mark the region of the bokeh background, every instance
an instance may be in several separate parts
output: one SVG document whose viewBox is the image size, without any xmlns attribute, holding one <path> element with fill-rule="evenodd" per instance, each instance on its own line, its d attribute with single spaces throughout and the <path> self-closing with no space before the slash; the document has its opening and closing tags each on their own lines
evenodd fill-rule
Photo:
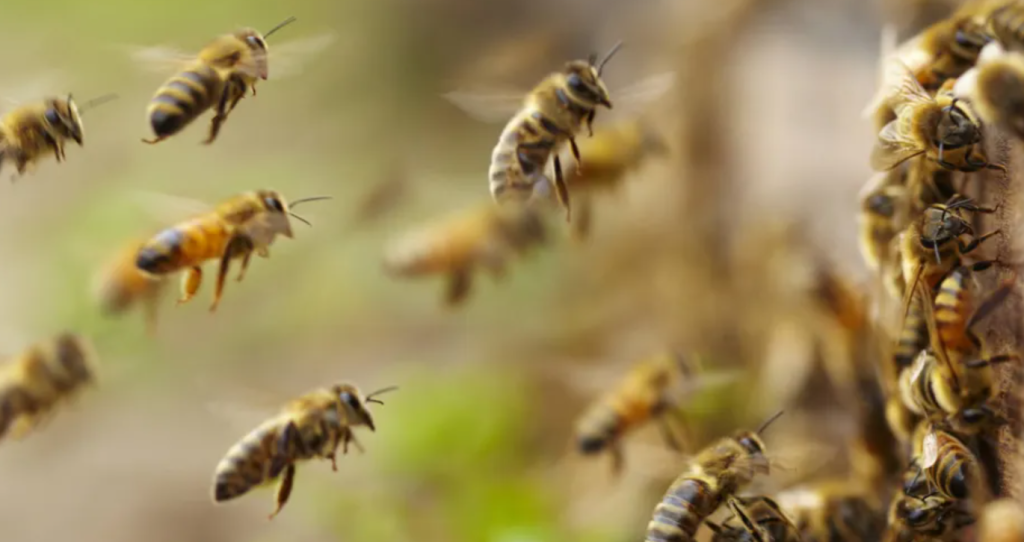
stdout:
<svg viewBox="0 0 1024 542">
<path fill-rule="evenodd" d="M 614 480 L 606 458 L 578 458 L 572 450 L 572 424 L 584 407 L 634 361 L 669 346 L 700 353 L 706 367 L 742 369 L 746 377 L 687 402 L 696 444 L 760 420 L 811 378 L 802 361 L 820 355 L 802 323 L 811 315 L 802 264 L 825 260 L 857 281 L 867 278 L 856 249 L 857 192 L 867 177 L 872 128 L 859 114 L 877 85 L 881 22 L 896 22 L 902 38 L 949 11 L 953 2 L 834 0 L 538 0 L 218 1 L 139 2 L 54 0 L 5 4 L 0 29 L 3 96 L 11 103 L 71 91 L 79 100 L 114 91 L 120 99 L 86 114 L 86 147 L 68 147 L 66 164 L 45 161 L 35 175 L 0 185 L 0 352 L 9 354 L 66 328 L 91 336 L 101 356 L 99 385 L 27 440 L 0 445 L 0 541 L 13 542 L 424 540 L 490 541 L 624 540 L 640 538 L 652 508 L 685 459 L 666 450 L 654 429 L 644 429 L 627 446 L 627 472 Z M 628 45 L 606 70 L 612 90 L 663 70 L 676 72 L 676 87 L 642 114 L 672 147 L 669 156 L 647 161 L 615 191 L 596 197 L 594 232 L 584 244 L 570 241 L 557 217 L 549 245 L 514 264 L 501 282 L 481 276 L 464 308 L 442 308 L 440 279 L 401 281 L 381 273 L 385 243 L 405 231 L 489 198 L 484 175 L 500 126 L 475 121 L 441 97 L 446 91 L 529 86 L 566 60 L 604 50 L 619 38 Z M 255 259 L 244 284 L 229 283 L 218 314 L 209 315 L 210 283 L 189 306 L 164 298 L 158 337 L 147 336 L 139 313 L 112 320 L 99 314 L 93 293 L 96 272 L 125 242 L 167 223 L 155 193 L 211 202 L 260 186 L 277 189 L 291 197 L 333 195 L 302 210 L 315 227 L 298 226 L 296 240 L 277 243 L 269 260 Z M 270 524 L 273 490 L 258 491 L 221 508 L 209 502 L 213 468 L 230 445 L 290 397 L 338 379 L 353 380 L 365 390 L 401 385 L 375 412 L 378 431 L 358 433 L 367 453 L 344 456 L 336 474 L 322 461 L 301 466 L 289 507 Z M 210 37 L 243 25 L 265 29 L 291 14 L 300 20 L 271 39 L 271 79 L 235 110 L 213 147 L 200 146 L 209 116 L 157 147 L 146 145 L 145 103 L 167 76 L 132 61 L 132 46 L 165 45 L 197 51 Z M 775 438 L 834 438 L 844 424 L 813 430 L 824 415 L 841 421 L 842 405 L 824 405 L 814 414 L 790 416 Z M 396 177 L 404 186 L 403 197 L 372 221 L 354 221 L 364 194 Z M 275 45 L 329 36 L 330 44 L 296 60 L 275 79 Z"/>
</svg>

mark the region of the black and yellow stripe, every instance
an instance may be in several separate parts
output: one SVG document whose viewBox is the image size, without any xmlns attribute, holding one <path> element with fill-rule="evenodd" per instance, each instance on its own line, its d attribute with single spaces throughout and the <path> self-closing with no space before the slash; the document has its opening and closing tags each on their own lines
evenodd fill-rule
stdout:
<svg viewBox="0 0 1024 542">
<path fill-rule="evenodd" d="M 218 72 L 212 67 L 202 64 L 198 64 L 179 73 L 166 82 L 157 92 L 151 101 L 147 111 L 152 129 L 156 136 L 162 138 L 175 134 L 212 106 L 217 103 L 224 89 L 224 81 Z"/>
</svg>

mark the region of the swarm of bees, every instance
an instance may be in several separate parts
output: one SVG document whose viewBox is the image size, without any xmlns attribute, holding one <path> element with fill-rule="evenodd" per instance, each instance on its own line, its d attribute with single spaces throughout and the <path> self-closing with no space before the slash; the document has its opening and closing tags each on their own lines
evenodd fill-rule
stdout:
<svg viewBox="0 0 1024 542">
<path fill-rule="evenodd" d="M 1021 510 L 1001 499 L 1008 492 L 996 482 L 990 457 L 996 432 L 1009 422 L 996 405 L 998 365 L 1020 361 L 1017 352 L 990 351 L 977 327 L 1014 293 L 1012 278 L 979 296 L 976 278 L 1009 265 L 980 255 L 1002 231 L 979 229 L 978 220 L 998 212 L 999 201 L 989 206 L 969 196 L 972 176 L 984 170 L 1008 171 L 984 153 L 987 123 L 1024 138 L 1024 1 L 976 0 L 888 55 L 881 92 L 868 110 L 878 132 L 869 162 L 877 172 L 862 193 L 860 204 L 860 251 L 875 280 L 868 298 L 827 265 L 817 267 L 813 291 L 821 319 L 830 321 L 840 358 L 825 371 L 857 400 L 858 432 L 848 448 L 850 472 L 770 492 L 756 486 L 781 466 L 763 438 L 784 411 L 769 416 L 756 430 L 738 430 L 693 451 L 680 403 L 683 392 L 706 378 L 690 364 L 690 355 L 668 350 L 638 363 L 615 388 L 597 399 L 579 418 L 572 438 L 580 455 L 609 454 L 616 475 L 625 469 L 623 442 L 646 423 L 658 424 L 668 446 L 689 458 L 654 508 L 644 536 L 647 542 L 689 542 L 705 524 L 716 542 L 890 541 L 961 540 L 966 528 L 978 522 L 984 540 L 1024 538 Z M 465 302 L 479 267 L 501 278 L 511 262 L 550 240 L 542 203 L 557 202 L 571 218 L 570 191 L 579 191 L 575 235 L 588 235 L 591 214 L 589 192 L 614 187 L 649 157 L 667 153 L 668 145 L 643 121 L 633 118 L 593 130 L 597 110 L 628 101 L 629 92 L 612 93 L 602 78 L 605 67 L 623 46 L 620 41 L 603 56 L 570 61 L 519 99 L 492 152 L 488 175 L 492 199 L 400 237 L 384 252 L 383 269 L 393 277 L 445 276 L 444 302 L 452 306 Z M 232 262 L 241 260 L 236 280 L 242 282 L 254 254 L 266 259 L 277 236 L 294 238 L 292 219 L 310 224 L 293 209 L 329 195 L 289 200 L 273 189 L 246 191 L 126 244 L 97 276 L 95 295 L 102 311 L 112 316 L 141 305 L 149 330 L 155 333 L 158 304 L 172 275 L 180 274 L 179 305 L 194 299 L 202 283 L 202 266 L 212 259 L 218 266 L 210 313 L 219 306 Z M 272 481 L 278 484 L 272 520 L 289 501 L 299 464 L 314 459 L 328 459 L 336 472 L 338 450 L 347 455 L 349 444 L 361 450 L 354 428 L 377 430 L 368 405 L 395 386 L 364 394 L 353 383 L 341 382 L 299 396 L 231 446 L 214 470 L 213 502 L 228 502 Z M 296 19 L 290 17 L 265 33 L 246 28 L 214 39 L 159 88 L 146 110 L 155 144 L 175 135 L 208 110 L 215 110 L 204 144 L 212 143 L 238 102 L 270 75 L 267 38 Z M 95 379 L 95 355 L 88 340 L 69 332 L 27 349 L 0 368 L 0 438 L 26 436 Z M 11 160 L 20 176 L 50 152 L 62 162 L 66 141 L 84 142 L 81 113 L 115 97 L 111 94 L 77 106 L 70 95 L 16 108 L 0 120 L 0 165 Z M 395 182 L 368 197 L 362 220 L 372 220 L 402 189 Z M 648 97 L 662 93 L 670 82 L 658 78 L 643 85 Z M 479 109 L 465 94 L 448 96 L 468 111 Z M 563 169 L 561 151 L 571 150 L 573 163 Z"/>
</svg>

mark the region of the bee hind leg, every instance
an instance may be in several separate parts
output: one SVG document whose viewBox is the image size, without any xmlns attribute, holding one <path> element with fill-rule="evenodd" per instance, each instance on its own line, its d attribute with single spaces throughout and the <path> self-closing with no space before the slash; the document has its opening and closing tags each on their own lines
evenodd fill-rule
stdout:
<svg viewBox="0 0 1024 542">
<path fill-rule="evenodd" d="M 215 312 L 221 299 L 224 286 L 230 266 L 231 260 L 235 257 L 242 254 L 247 254 L 253 250 L 252 243 L 246 236 L 236 235 L 229 241 L 220 261 L 214 294 L 214 299 L 210 307 L 210 312 Z"/>
<path fill-rule="evenodd" d="M 469 269 L 464 268 L 456 270 L 449 276 L 445 294 L 445 301 L 447 305 L 453 307 L 462 303 L 465 299 L 471 289 L 472 281 L 471 273 Z"/>
<path fill-rule="evenodd" d="M 295 464 L 288 464 L 284 471 L 282 479 L 279 484 L 276 499 L 276 509 L 268 516 L 268 520 L 273 520 L 282 510 L 289 498 L 294 485 L 295 473 Z"/>
<path fill-rule="evenodd" d="M 150 139 L 143 138 L 140 140 L 144 143 L 149 144 L 151 145 L 156 144 L 166 139 L 169 136 L 160 136 Z"/>
<path fill-rule="evenodd" d="M 212 143 L 216 138 L 224 121 L 226 120 L 228 112 L 228 102 L 230 95 L 229 90 L 232 86 L 228 85 L 222 93 L 217 105 L 215 115 L 211 120 L 210 126 L 207 139 L 203 141 L 203 144 L 208 145 Z"/>
<path fill-rule="evenodd" d="M 586 117 L 586 125 L 588 130 L 589 136 L 593 137 L 593 132 L 592 125 L 596 115 L 596 110 L 592 110 Z"/>
<path fill-rule="evenodd" d="M 985 241 L 993 236 L 1001 233 L 1001 229 L 998 229 L 973 239 L 966 244 L 958 240 L 958 247 L 961 254 L 965 254 L 973 251 L 974 250 Z"/>
<path fill-rule="evenodd" d="M 198 266 L 194 266 L 186 270 L 182 276 L 181 281 L 181 295 L 176 303 L 179 305 L 188 302 L 193 298 L 201 286 L 202 280 L 202 269 Z"/>
<path fill-rule="evenodd" d="M 246 271 L 251 259 L 252 252 L 247 252 L 243 257 L 240 270 L 238 275 L 236 279 L 237 282 L 241 282 L 245 275 Z"/>
<path fill-rule="evenodd" d="M 571 209 L 570 198 L 568 188 L 564 178 L 559 157 L 556 155 L 554 158 L 555 180 L 556 192 L 559 202 L 566 209 L 566 222 L 571 222 Z"/>
</svg>

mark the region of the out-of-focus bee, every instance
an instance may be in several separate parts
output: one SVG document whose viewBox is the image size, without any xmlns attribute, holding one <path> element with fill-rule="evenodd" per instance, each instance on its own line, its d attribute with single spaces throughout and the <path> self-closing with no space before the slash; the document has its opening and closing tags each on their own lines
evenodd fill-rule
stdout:
<svg viewBox="0 0 1024 542">
<path fill-rule="evenodd" d="M 1009 498 L 991 501 L 983 507 L 979 515 L 978 538 L 979 542 L 1024 542 L 1024 510 L 1019 502 Z"/>
<path fill-rule="evenodd" d="M 282 509 L 289 497 L 294 483 L 297 462 L 317 458 L 329 459 L 335 472 L 337 448 L 341 445 L 343 453 L 347 453 L 349 442 L 360 448 L 351 429 L 363 425 L 375 432 L 374 420 L 366 406 L 370 403 L 384 404 L 375 396 L 398 388 L 388 387 L 364 396 L 357 387 L 349 383 L 339 383 L 332 386 L 312 391 L 288 403 L 279 414 L 263 423 L 231 447 L 215 469 L 213 489 L 213 502 L 220 503 L 239 497 L 256 487 L 281 477 L 276 498 L 276 508 L 268 518 L 273 519 Z"/>
<path fill-rule="evenodd" d="M 958 78 L 974 65 L 983 48 L 991 39 L 987 25 L 989 15 L 1008 0 L 973 0 L 965 3 L 952 15 L 932 25 L 900 48 L 896 54 L 905 60 L 913 71 L 916 80 L 927 90 L 934 92 L 948 80 Z"/>
<path fill-rule="evenodd" d="M 947 169 L 970 172 L 985 169 L 997 169 L 1006 172 L 1005 166 L 989 163 L 976 147 L 982 141 L 982 133 L 979 125 L 972 117 L 969 108 L 962 108 L 950 89 L 940 90 L 934 98 L 925 91 L 902 62 L 894 59 L 890 64 L 887 86 L 890 101 L 897 117 L 881 130 L 872 151 L 871 166 L 878 171 L 886 171 L 895 167 L 912 157 L 923 155 Z"/>
<path fill-rule="evenodd" d="M 998 43 L 992 43 L 985 47 L 976 67 L 963 76 L 954 87 L 954 93 L 970 100 L 971 104 L 984 122 L 1006 129 L 1019 138 L 1024 139 L 1024 55 L 1020 52 L 1006 53 Z"/>
<path fill-rule="evenodd" d="M 985 493 L 982 481 L 982 467 L 972 451 L 957 437 L 947 430 L 948 426 L 924 419 L 916 432 L 912 462 L 918 470 L 918 475 L 923 474 L 933 489 L 946 498 L 963 501 L 970 497 L 979 498 Z M 918 483 L 919 475 L 905 484 L 904 493 L 912 493 L 911 489 Z"/>
<path fill-rule="evenodd" d="M 62 333 L 55 338 L 33 345 L 0 368 L 0 439 L 9 433 L 15 439 L 22 438 L 41 425 L 55 410 L 59 404 L 71 401 L 83 387 L 94 382 L 95 355 L 91 345 L 85 338 L 71 333 Z"/>
<path fill-rule="evenodd" d="M 801 534 L 773 498 L 762 496 L 743 499 L 735 498 L 729 500 L 728 504 L 733 514 L 720 525 L 709 522 L 705 523 L 713 531 L 712 542 L 801 542 Z"/>
<path fill-rule="evenodd" d="M 1015 0 L 1006 0 L 996 1 L 991 3 L 1001 4 L 997 9 L 993 10 L 988 21 L 988 30 L 998 43 L 1004 48 L 1011 51 L 1020 52 L 1024 51 L 1024 4 Z"/>
<path fill-rule="evenodd" d="M 888 526 L 884 540 L 888 542 L 914 542 L 928 540 L 954 541 L 959 530 L 975 522 L 974 518 L 959 502 L 939 493 L 929 490 L 927 480 L 919 476 L 920 472 L 914 465 L 905 471 L 902 491 L 897 491 L 891 501 L 888 517 Z"/>
<path fill-rule="evenodd" d="M 58 163 L 65 160 L 65 144 L 70 140 L 83 147 L 84 130 L 81 114 L 94 107 L 115 99 L 117 95 L 111 94 L 105 95 L 85 103 L 80 107 L 74 101 L 70 93 L 66 98 L 48 97 L 38 102 L 22 105 L 6 113 L 0 120 L 0 169 L 7 162 L 13 163 L 18 173 L 12 176 L 12 181 L 34 168 L 39 161 L 52 153 L 56 158 Z"/>
<path fill-rule="evenodd" d="M 652 519 L 647 526 L 645 542 L 687 542 L 692 541 L 700 525 L 724 503 L 735 497 L 737 492 L 750 483 L 759 474 L 770 474 L 770 462 L 765 453 L 765 447 L 760 437 L 766 428 L 781 415 L 781 411 L 764 422 L 756 431 L 740 431 L 732 436 L 720 439 L 704 449 L 696 455 L 688 469 L 671 484 L 662 500 L 655 508 Z"/>
<path fill-rule="evenodd" d="M 648 124 L 631 118 L 597 130 L 592 137 L 581 140 L 578 146 L 580 154 L 586 157 L 586 166 L 581 168 L 577 162 L 569 166 L 565 174 L 566 183 L 576 193 L 580 195 L 577 206 L 577 216 L 574 222 L 573 232 L 579 240 L 589 235 L 592 219 L 591 193 L 602 190 L 611 190 L 619 186 L 629 173 L 650 157 L 668 154 L 668 147 L 662 136 L 656 133 Z"/>
<path fill-rule="evenodd" d="M 693 369 L 686 358 L 675 352 L 664 352 L 637 363 L 615 389 L 590 406 L 577 423 L 575 432 L 578 450 L 584 454 L 595 454 L 608 450 L 613 460 L 613 471 L 617 473 L 621 471 L 623 464 L 621 441 L 626 434 L 642 426 L 650 420 L 656 420 L 668 445 L 678 451 L 683 449 L 666 415 L 671 415 L 678 424 L 678 430 L 685 430 L 685 424 L 677 408 L 677 400 L 685 393 L 684 386 L 695 387 L 714 379 L 714 375 L 709 375 L 703 379 L 693 374 Z"/>
<path fill-rule="evenodd" d="M 267 80 L 269 73 L 267 37 L 297 19 L 291 16 L 265 33 L 261 33 L 251 28 L 245 28 L 217 37 L 195 55 L 184 54 L 176 51 L 151 48 L 137 55 L 140 61 L 160 65 L 170 64 L 180 69 L 179 73 L 172 77 L 157 90 L 147 109 L 147 117 L 155 138 L 142 140 L 146 143 L 154 144 L 175 135 L 210 108 L 216 109 L 205 144 L 210 144 L 215 140 L 228 115 L 249 90 L 255 96 L 258 79 Z"/>
<path fill-rule="evenodd" d="M 253 252 L 264 258 L 269 256 L 269 247 L 278 235 L 293 238 L 290 216 L 310 224 L 290 210 L 301 203 L 329 198 L 325 196 L 299 199 L 288 203 L 280 193 L 270 190 L 259 190 L 241 194 L 225 201 L 212 210 L 163 230 L 145 242 L 137 253 L 136 266 L 145 272 L 159 277 L 185 270 L 182 280 L 182 295 L 178 304 L 189 301 L 199 289 L 202 279 L 202 263 L 215 258 L 220 261 L 213 303 L 209 311 L 215 311 L 219 303 L 231 261 L 237 258 L 243 259 L 237 280 L 242 281 Z"/>
<path fill-rule="evenodd" d="M 881 172 L 872 177 L 861 196 L 861 212 L 859 216 L 859 225 L 860 229 L 859 244 L 862 257 L 871 271 L 875 272 L 888 263 L 891 252 L 889 248 L 892 240 L 903 228 L 907 219 L 905 210 L 906 188 L 903 183 L 905 172 L 898 168 L 894 168 L 886 172 Z"/>
<path fill-rule="evenodd" d="M 496 277 L 503 276 L 508 262 L 511 258 L 546 240 L 546 230 L 540 211 L 531 207 L 500 207 L 489 201 L 452 215 L 441 221 L 413 231 L 393 242 L 386 250 L 383 261 L 385 271 L 393 276 L 408 277 L 441 274 L 449 276 L 444 300 L 452 307 L 464 301 L 471 288 L 473 273 L 478 266 L 487 269 Z"/>
<path fill-rule="evenodd" d="M 147 327 L 150 333 L 156 332 L 158 305 L 167 284 L 166 278 L 142 272 L 136 265 L 138 252 L 144 245 L 146 239 L 137 239 L 129 243 L 116 254 L 97 275 L 94 294 L 103 313 L 113 316 L 121 314 L 136 304 L 141 304 Z"/>
<path fill-rule="evenodd" d="M 878 540 L 885 527 L 885 513 L 877 494 L 855 480 L 843 479 L 830 479 L 805 487 L 795 488 L 779 493 L 776 497 L 777 504 L 792 520 L 803 542 L 865 542 Z"/>
</svg>

